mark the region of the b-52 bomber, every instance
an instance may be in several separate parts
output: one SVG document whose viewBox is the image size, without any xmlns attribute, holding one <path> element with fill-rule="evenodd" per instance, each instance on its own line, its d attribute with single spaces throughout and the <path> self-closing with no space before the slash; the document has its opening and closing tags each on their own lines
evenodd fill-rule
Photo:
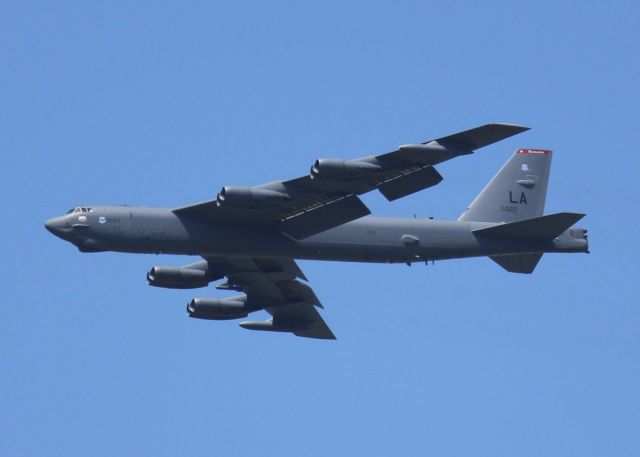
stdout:
<svg viewBox="0 0 640 457">
<path fill-rule="evenodd" d="M 303 338 L 335 339 L 334 335 L 317 311 L 322 306 L 294 259 L 389 263 L 408 263 L 483 256 L 488 256 L 509 272 L 531 273 L 544 253 L 565 253 L 588 252 L 587 230 L 571 227 L 585 215 L 565 212 L 543 216 L 552 152 L 544 149 L 518 149 L 456 221 L 374 217 L 358 196 L 376 189 L 390 202 L 438 184 L 443 178 L 434 166 L 525 131 L 527 127 L 497 122 L 422 143 L 404 145 L 389 153 L 352 159 L 323 158 L 315 161 L 308 174 L 291 180 L 277 181 L 253 187 L 223 186 L 215 199 L 171 209 L 123 206 L 80 206 L 46 222 L 45 227 L 55 235 L 75 245 L 83 252 L 115 251 L 119 252 L 194 255 L 203 259 L 183 266 L 153 266 L 146 276 L 151 286 L 180 289 L 199 288 L 226 278 L 217 288 L 242 293 L 229 298 L 194 298 L 187 305 L 188 315 L 194 318 L 220 320 L 244 318 L 257 310 L 266 310 L 271 316 L 269 320 L 240 322 L 245 329 L 292 333 Z"/>
</svg>

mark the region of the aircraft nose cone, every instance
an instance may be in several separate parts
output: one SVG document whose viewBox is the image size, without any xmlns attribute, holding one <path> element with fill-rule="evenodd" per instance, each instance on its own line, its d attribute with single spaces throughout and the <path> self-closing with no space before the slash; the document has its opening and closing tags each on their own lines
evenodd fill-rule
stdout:
<svg viewBox="0 0 640 457">
<path fill-rule="evenodd" d="M 53 233 L 53 221 L 54 220 L 50 219 L 46 221 L 44 225 L 47 230 Z"/>
<path fill-rule="evenodd" d="M 47 220 L 44 225 L 47 230 L 53 234 L 59 237 L 62 232 L 62 227 L 61 222 L 59 218 L 53 218 L 48 220 Z"/>
</svg>

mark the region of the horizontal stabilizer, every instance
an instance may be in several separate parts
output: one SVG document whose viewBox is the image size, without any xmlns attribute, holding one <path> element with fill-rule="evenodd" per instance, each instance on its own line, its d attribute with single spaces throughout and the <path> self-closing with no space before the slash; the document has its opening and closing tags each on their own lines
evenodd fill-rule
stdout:
<svg viewBox="0 0 640 457">
<path fill-rule="evenodd" d="M 586 214 L 564 212 L 493 226 L 472 231 L 475 235 L 479 235 L 504 238 L 521 239 L 537 239 L 546 240 L 555 238 L 585 216 Z"/>
<path fill-rule="evenodd" d="M 490 256 L 491 259 L 509 272 L 529 274 L 533 272 L 543 254 L 541 253 L 523 253 L 521 254 L 514 254 Z"/>
</svg>

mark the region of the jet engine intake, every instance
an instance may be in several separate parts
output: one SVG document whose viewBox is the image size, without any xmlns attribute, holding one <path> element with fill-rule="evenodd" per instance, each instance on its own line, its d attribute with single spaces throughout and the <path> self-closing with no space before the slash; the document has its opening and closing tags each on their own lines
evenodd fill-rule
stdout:
<svg viewBox="0 0 640 457">
<path fill-rule="evenodd" d="M 313 179 L 317 178 L 333 180 L 353 179 L 373 174 L 380 171 L 381 167 L 378 165 L 363 161 L 357 160 L 349 160 L 324 158 L 316 160 L 310 171 L 310 177 Z"/>
<path fill-rule="evenodd" d="M 192 299 L 187 306 L 187 311 L 190 317 L 214 320 L 226 320 L 246 317 L 248 313 L 246 306 L 246 295 L 239 295 L 241 296 L 223 299 L 210 297 L 196 298 Z"/>
<path fill-rule="evenodd" d="M 154 266 L 147 274 L 148 284 L 153 286 L 166 288 L 181 289 L 186 289 L 206 287 L 212 279 L 206 271 L 198 269 L 177 267 L 173 266 Z"/>
<path fill-rule="evenodd" d="M 259 208 L 276 206 L 281 203 L 292 199 L 289 195 L 285 193 L 267 189 L 236 186 L 224 186 L 218 194 L 217 199 L 217 207 L 226 206 L 244 208 Z"/>
</svg>

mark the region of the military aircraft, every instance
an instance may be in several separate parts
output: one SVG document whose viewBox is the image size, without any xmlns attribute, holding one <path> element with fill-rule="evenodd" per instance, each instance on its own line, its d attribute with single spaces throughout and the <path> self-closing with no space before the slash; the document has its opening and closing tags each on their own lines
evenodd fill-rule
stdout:
<svg viewBox="0 0 640 457">
<path fill-rule="evenodd" d="M 587 230 L 571 227 L 585 215 L 565 212 L 543 216 L 552 152 L 544 149 L 518 149 L 515 153 L 456 221 L 373 217 L 358 196 L 376 189 L 392 201 L 438 184 L 444 179 L 433 166 L 525 131 L 528 127 L 495 123 L 418 144 L 404 145 L 389 153 L 355 159 L 322 158 L 315 161 L 307 175 L 290 180 L 276 181 L 254 187 L 223 186 L 215 199 L 171 209 L 124 206 L 80 206 L 46 222 L 45 227 L 55 235 L 75 245 L 83 252 L 115 251 L 119 252 L 193 255 L 202 256 L 202 260 L 182 266 L 153 266 L 146 276 L 151 286 L 180 289 L 199 288 L 227 277 L 216 289 L 242 292 L 230 298 L 194 298 L 187 305 L 188 316 L 195 318 L 217 320 L 245 318 L 254 311 L 265 310 L 273 317 L 265 321 L 246 321 L 239 324 L 247 329 L 293 333 L 298 336 L 322 339 L 336 339 L 316 309 L 322 306 L 294 259 L 390 263 L 408 263 L 483 256 L 488 256 L 509 272 L 531 273 L 544 253 L 588 252 Z"/>
</svg>

